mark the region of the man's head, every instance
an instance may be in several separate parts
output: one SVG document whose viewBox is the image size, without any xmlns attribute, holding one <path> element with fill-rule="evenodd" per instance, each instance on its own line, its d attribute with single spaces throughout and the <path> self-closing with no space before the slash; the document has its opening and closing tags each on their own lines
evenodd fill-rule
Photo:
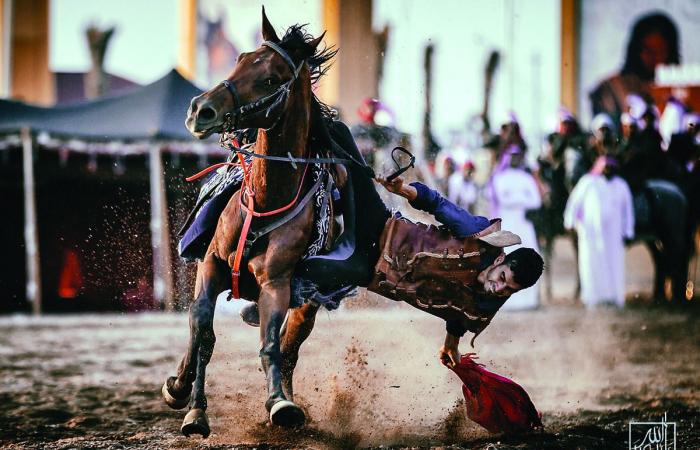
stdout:
<svg viewBox="0 0 700 450">
<path fill-rule="evenodd" d="M 641 18 L 635 23 L 628 43 L 625 61 L 622 73 L 627 74 L 632 73 L 647 81 L 653 81 L 656 67 L 660 64 L 680 64 L 680 59 L 678 30 L 674 20 L 662 13 L 652 13 Z"/>
<path fill-rule="evenodd" d="M 638 130 L 638 126 L 637 121 L 633 118 L 631 114 L 626 112 L 621 115 L 620 119 L 622 134 L 623 138 L 629 140 Z"/>
<path fill-rule="evenodd" d="M 517 249 L 508 255 L 502 254 L 495 259 L 493 264 L 482 271 L 478 276 L 478 280 L 483 286 L 484 291 L 489 295 L 506 298 L 516 292 L 534 285 L 542 274 L 544 263 L 542 258 L 533 248 L 522 248 Z"/>
<path fill-rule="evenodd" d="M 473 162 L 471 160 L 467 160 L 463 163 L 462 168 L 462 173 L 465 180 L 471 179 L 472 176 L 475 170 L 475 166 Z"/>
</svg>

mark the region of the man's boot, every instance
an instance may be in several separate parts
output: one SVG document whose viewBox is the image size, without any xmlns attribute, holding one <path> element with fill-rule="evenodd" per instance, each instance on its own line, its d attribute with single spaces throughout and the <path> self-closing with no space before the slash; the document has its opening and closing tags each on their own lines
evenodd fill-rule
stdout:
<svg viewBox="0 0 700 450">
<path fill-rule="evenodd" d="M 247 324 L 254 327 L 259 327 L 260 325 L 259 312 L 257 303 L 253 302 L 249 302 L 249 303 L 242 307 L 239 314 L 243 321 Z"/>
</svg>

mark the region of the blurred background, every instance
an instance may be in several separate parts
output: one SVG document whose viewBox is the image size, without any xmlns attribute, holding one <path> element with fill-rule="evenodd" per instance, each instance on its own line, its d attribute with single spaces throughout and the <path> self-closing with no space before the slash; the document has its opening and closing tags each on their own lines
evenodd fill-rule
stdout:
<svg viewBox="0 0 700 450">
<path fill-rule="evenodd" d="M 655 107 L 658 123 L 670 99 L 679 107 L 676 121 L 663 130 L 659 148 L 666 156 L 672 136 L 693 127 L 693 112 L 700 108 L 700 2 L 696 0 L 653 1 L 575 0 L 412 1 L 372 0 L 154 0 L 148 1 L 0 0 L 0 194 L 4 211 L 0 234 L 4 257 L 0 263 L 0 312 L 45 311 L 179 309 L 191 294 L 194 268 L 178 259 L 176 232 L 193 206 L 199 186 L 185 184 L 184 177 L 226 157 L 215 141 L 197 142 L 190 137 L 183 124 L 189 99 L 228 76 L 239 54 L 259 46 L 261 4 L 278 32 L 295 23 L 308 24 L 308 31 L 315 36 L 326 30 L 325 44 L 341 49 L 330 71 L 317 86 L 318 97 L 338 110 L 339 117 L 352 127 L 361 150 L 380 171 L 390 170 L 386 150 L 403 143 L 418 155 L 420 164 L 413 175 L 483 215 L 493 213 L 493 174 L 515 145 L 522 159 L 517 166 L 535 178 L 542 204 L 533 210 L 554 209 L 558 218 L 528 213 L 540 246 L 555 258 L 559 255 L 574 267 L 570 273 L 559 275 L 565 287 L 542 286 L 544 302 L 577 298 L 573 247 L 559 243 L 564 202 L 556 205 L 556 188 L 545 169 L 555 172 L 561 162 L 551 155 L 556 138 L 569 136 L 562 126 L 575 122 L 585 144 L 581 151 L 596 151 L 593 115 L 605 111 L 620 143 L 622 116 L 636 105 L 626 95 L 637 94 L 645 102 L 640 111 L 632 111 L 636 122 Z M 675 41 L 662 29 L 663 51 L 645 59 L 654 49 L 639 49 L 647 72 L 626 70 L 635 23 L 654 12 L 670 19 L 677 34 Z M 662 238 L 652 232 L 634 252 L 629 293 L 656 296 L 651 258 Z M 684 295 L 692 299 L 696 277 L 694 218 L 679 218 L 694 229 L 684 244 L 688 269 Z M 680 175 L 650 174 L 647 178 L 665 178 L 679 186 L 691 203 L 692 182 L 686 182 L 697 162 L 697 139 Z M 617 85 L 615 76 L 633 73 L 634 82 Z M 450 192 L 449 177 L 459 173 L 458 192 Z M 661 279 L 666 298 L 673 297 L 673 287 Z"/>
</svg>

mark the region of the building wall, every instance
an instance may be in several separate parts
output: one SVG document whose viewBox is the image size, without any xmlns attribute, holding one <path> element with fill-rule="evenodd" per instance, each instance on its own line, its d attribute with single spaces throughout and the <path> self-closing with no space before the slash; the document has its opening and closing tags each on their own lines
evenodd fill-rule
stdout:
<svg viewBox="0 0 700 450">
<path fill-rule="evenodd" d="M 491 122 L 495 127 L 501 123 L 508 110 L 514 110 L 519 117 L 530 146 L 537 151 L 542 136 L 549 128 L 560 101 L 560 0 L 527 1 L 507 0 L 489 0 L 487 8 L 482 0 L 448 0 L 439 2 L 405 1 L 399 9 L 393 0 L 374 0 L 374 29 L 381 29 L 385 23 L 391 27 L 383 80 L 380 86 L 380 96 L 394 111 L 399 129 L 415 135 L 421 131 L 424 110 L 423 99 L 424 76 L 423 69 L 423 51 L 428 42 L 434 43 L 433 104 L 433 133 L 443 146 L 449 144 L 452 133 L 464 133 L 481 110 L 483 99 L 484 69 L 491 49 L 501 52 L 501 61 L 495 76 L 491 106 Z"/>
<path fill-rule="evenodd" d="M 358 119 L 355 112 L 366 97 L 377 97 L 377 49 L 372 27 L 372 0 L 323 0 L 323 24 L 327 34 L 327 43 L 338 47 L 339 51 L 327 78 L 323 80 L 320 95 L 323 100 L 339 109 L 345 121 L 351 124 L 356 123 Z"/>
<path fill-rule="evenodd" d="M 91 66 L 90 56 L 84 31 L 89 25 L 94 24 L 101 28 L 115 27 L 115 33 L 111 40 L 107 51 L 104 65 L 107 72 L 144 85 L 159 79 L 177 65 L 180 46 L 180 12 L 185 5 L 182 0 L 88 0 L 50 0 L 50 67 L 53 72 L 87 72 Z"/>
<path fill-rule="evenodd" d="M 14 0 L 12 4 L 11 61 L 11 75 L 10 94 L 12 98 L 28 102 L 49 105 L 54 102 L 54 88 L 52 75 L 49 69 L 49 0 Z"/>
</svg>

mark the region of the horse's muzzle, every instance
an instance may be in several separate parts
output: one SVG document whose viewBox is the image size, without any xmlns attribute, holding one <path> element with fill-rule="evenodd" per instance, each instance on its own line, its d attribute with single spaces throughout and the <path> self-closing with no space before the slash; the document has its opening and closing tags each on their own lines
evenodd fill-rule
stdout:
<svg viewBox="0 0 700 450">
<path fill-rule="evenodd" d="M 218 111 L 213 102 L 202 95 L 192 98 L 188 111 L 185 125 L 189 132 L 195 137 L 199 139 L 205 139 L 213 133 L 220 129 L 223 124 L 223 117 Z"/>
</svg>

